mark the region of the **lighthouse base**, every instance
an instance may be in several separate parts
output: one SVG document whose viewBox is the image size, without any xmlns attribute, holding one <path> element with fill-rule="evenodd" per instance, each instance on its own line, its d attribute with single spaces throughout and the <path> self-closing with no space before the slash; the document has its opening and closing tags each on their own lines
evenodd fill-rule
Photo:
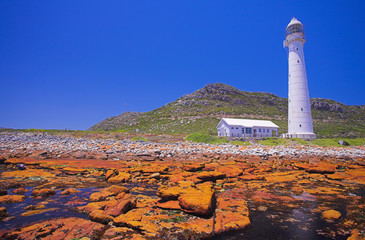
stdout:
<svg viewBox="0 0 365 240">
<path fill-rule="evenodd" d="M 306 140 L 311 140 L 316 139 L 316 134 L 312 133 L 284 133 L 286 134 L 282 134 L 282 138 L 298 138 Z"/>
</svg>

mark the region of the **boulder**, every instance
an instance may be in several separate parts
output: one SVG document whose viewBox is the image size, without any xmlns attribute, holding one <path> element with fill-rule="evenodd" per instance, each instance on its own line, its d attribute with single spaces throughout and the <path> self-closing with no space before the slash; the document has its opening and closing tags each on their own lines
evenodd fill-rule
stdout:
<svg viewBox="0 0 365 240">
<path fill-rule="evenodd" d="M 0 189 L 0 196 L 3 196 L 8 194 L 7 190 L 5 189 Z"/>
<path fill-rule="evenodd" d="M 136 207 L 137 201 L 136 199 L 130 196 L 127 197 L 119 201 L 115 206 L 109 207 L 103 212 L 106 214 L 115 217 L 119 216 L 120 214 L 124 214 Z M 131 194 L 126 194 L 129 195 Z"/>
<path fill-rule="evenodd" d="M 219 179 L 224 179 L 226 176 L 226 174 L 216 171 L 203 171 L 197 175 L 197 178 L 203 181 L 215 181 Z"/>
<path fill-rule="evenodd" d="M 45 188 L 43 189 L 34 189 L 31 194 L 31 196 L 35 197 L 39 197 L 39 196 L 43 198 L 55 195 L 56 193 L 56 191 L 52 189 Z"/>
<path fill-rule="evenodd" d="M 339 211 L 333 210 L 329 210 L 322 212 L 322 217 L 325 219 L 330 220 L 337 219 L 341 217 L 341 213 Z"/>
<path fill-rule="evenodd" d="M 66 189 L 60 193 L 63 195 L 67 195 L 72 194 L 78 192 L 79 192 L 79 191 L 73 188 L 70 188 Z"/>
<path fill-rule="evenodd" d="M 113 185 L 113 186 L 104 189 L 100 192 L 96 192 L 91 194 L 90 197 L 90 201 L 95 202 L 102 201 L 112 196 L 116 196 L 121 193 L 124 192 L 126 193 L 130 191 L 126 188 L 122 186 Z"/>
<path fill-rule="evenodd" d="M 162 202 L 158 202 L 156 206 L 162 209 L 175 210 L 181 210 L 181 208 L 179 202 L 180 201 L 176 201 L 170 200 L 171 201 Z"/>
<path fill-rule="evenodd" d="M 77 159 L 82 159 L 86 158 L 86 154 L 84 152 L 76 151 L 78 152 L 74 152 L 70 155 L 74 158 Z"/>
<path fill-rule="evenodd" d="M 214 211 L 216 202 L 215 197 L 215 193 L 213 189 L 210 185 L 202 185 L 197 188 L 191 188 L 179 196 L 178 200 L 181 207 L 185 212 L 190 213 L 201 216 L 207 216 L 211 215 Z"/>
<path fill-rule="evenodd" d="M 119 174 L 115 176 L 109 178 L 108 181 L 108 182 L 113 183 L 119 183 L 123 182 L 123 183 L 128 181 L 130 179 L 131 175 L 129 173 L 123 172 L 119 172 Z"/>
<path fill-rule="evenodd" d="M 190 164 L 186 164 L 182 166 L 182 168 L 184 171 L 193 172 L 199 171 L 203 169 L 205 166 L 204 162 L 203 164 L 197 163 L 192 163 Z"/>
<path fill-rule="evenodd" d="M 112 221 L 113 221 L 113 217 L 110 216 L 106 214 L 101 210 L 93 210 L 89 215 L 89 219 L 95 222 L 101 223 L 103 224 L 107 224 Z"/>
<path fill-rule="evenodd" d="M 3 195 L 5 196 L 0 196 L 0 203 L 16 203 L 23 202 L 25 200 L 25 196 L 21 195 Z"/>
<path fill-rule="evenodd" d="M 157 196 L 158 196 L 164 200 L 176 200 L 180 195 L 183 190 L 181 187 L 177 186 L 169 187 L 164 185 L 160 187 L 157 192 Z"/>
<path fill-rule="evenodd" d="M 112 169 L 108 170 L 105 174 L 105 179 L 108 180 L 108 179 L 117 175 L 118 175 L 119 171 L 118 173 L 118 170 L 114 169 Z"/>
<path fill-rule="evenodd" d="M 9 216 L 5 207 L 0 207 L 0 220 L 1 220 Z"/>
<path fill-rule="evenodd" d="M 29 191 L 27 190 L 29 189 L 22 188 L 18 188 L 12 191 L 14 192 L 12 193 L 17 194 L 21 194 L 19 195 L 24 194 Z"/>
<path fill-rule="evenodd" d="M 339 140 L 338 144 L 339 142 L 339 145 L 345 146 L 349 146 L 349 143 L 343 140 Z"/>
<path fill-rule="evenodd" d="M 303 193 L 303 189 L 302 188 L 298 186 L 299 187 L 293 187 L 291 190 L 295 195 L 299 195 Z"/>
</svg>

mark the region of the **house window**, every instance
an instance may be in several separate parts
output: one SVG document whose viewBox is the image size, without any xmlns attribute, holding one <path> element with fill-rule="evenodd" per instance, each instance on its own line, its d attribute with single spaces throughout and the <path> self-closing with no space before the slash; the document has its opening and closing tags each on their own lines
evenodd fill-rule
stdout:
<svg viewBox="0 0 365 240">
<path fill-rule="evenodd" d="M 251 134 L 252 132 L 252 128 L 247 128 L 245 129 L 246 133 L 247 134 Z"/>
<path fill-rule="evenodd" d="M 299 123 L 299 127 L 302 127 L 301 123 L 300 125 Z"/>
<path fill-rule="evenodd" d="M 297 60 L 297 63 L 299 63 L 299 60 Z"/>
<path fill-rule="evenodd" d="M 261 132 L 261 129 L 259 129 L 259 132 Z"/>
<path fill-rule="evenodd" d="M 238 129 L 238 127 L 235 128 Z"/>
<path fill-rule="evenodd" d="M 245 128 L 242 128 L 242 134 L 246 133 L 245 132 Z"/>
<path fill-rule="evenodd" d="M 295 49 L 298 51 L 298 48 Z"/>
<path fill-rule="evenodd" d="M 231 129 L 234 129 L 234 127 L 231 127 Z"/>
<path fill-rule="evenodd" d="M 303 111 L 303 108 L 301 108 L 301 111 Z"/>
</svg>

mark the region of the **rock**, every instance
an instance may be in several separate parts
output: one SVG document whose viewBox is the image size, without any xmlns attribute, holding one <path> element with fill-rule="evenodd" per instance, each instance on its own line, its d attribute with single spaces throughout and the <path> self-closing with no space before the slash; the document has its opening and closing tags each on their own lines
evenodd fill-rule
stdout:
<svg viewBox="0 0 365 240">
<path fill-rule="evenodd" d="M 69 188 L 67 189 L 66 189 L 60 193 L 63 195 L 67 195 L 79 192 L 81 192 L 73 188 Z"/>
<path fill-rule="evenodd" d="M 118 175 L 119 171 L 118 173 L 118 170 L 114 169 L 110 169 L 112 170 L 108 170 L 105 174 L 105 179 L 108 180 L 108 179 L 117 175 Z"/>
<path fill-rule="evenodd" d="M 341 213 L 339 211 L 333 210 L 329 210 L 322 212 L 322 217 L 325 219 L 330 220 L 337 219 L 341 217 Z"/>
<path fill-rule="evenodd" d="M 44 198 L 55 195 L 56 193 L 56 191 L 52 189 L 45 188 L 43 189 L 34 189 L 31 194 L 31 196 L 35 197 L 39 197 L 39 196 L 43 198 Z"/>
<path fill-rule="evenodd" d="M 299 195 L 303 193 L 303 189 L 300 187 L 293 187 L 291 190 L 294 194 Z"/>
<path fill-rule="evenodd" d="M 62 168 L 62 172 L 63 172 L 70 175 L 75 175 L 86 174 L 89 172 L 86 169 L 82 168 L 68 167 L 64 167 L 66 168 Z"/>
<path fill-rule="evenodd" d="M 162 202 L 158 202 L 156 206 L 162 209 L 175 210 L 181 210 L 181 208 L 179 202 L 180 201 L 176 201 L 170 200 L 171 201 Z"/>
<path fill-rule="evenodd" d="M 99 153 L 95 154 L 94 158 L 100 160 L 107 160 L 108 158 L 107 154 L 105 153 Z"/>
<path fill-rule="evenodd" d="M 351 236 L 346 239 L 349 240 L 362 240 L 364 239 L 359 236 L 359 230 L 357 229 L 355 229 L 351 231 Z"/>
<path fill-rule="evenodd" d="M 343 146 L 349 146 L 349 143 L 343 140 L 339 140 L 339 142 L 338 143 Z"/>
<path fill-rule="evenodd" d="M 126 188 L 121 186 L 114 185 L 112 186 L 104 189 L 100 192 L 96 192 L 91 194 L 90 197 L 90 201 L 95 202 L 104 200 L 112 196 L 116 196 L 121 193 L 124 192 L 126 193 L 130 191 Z"/>
<path fill-rule="evenodd" d="M 207 216 L 211 215 L 214 211 L 216 202 L 215 201 L 215 193 L 211 186 L 207 185 L 202 185 L 195 189 L 192 188 L 179 196 L 178 200 L 181 207 L 184 211 L 190 213 L 202 216 Z"/>
<path fill-rule="evenodd" d="M 159 173 L 154 173 L 150 175 L 150 178 L 153 178 L 158 180 L 159 179 L 160 179 L 161 174 Z"/>
<path fill-rule="evenodd" d="M 157 192 L 157 196 L 158 196 L 164 200 L 176 200 L 180 195 L 182 191 L 182 188 L 178 186 L 170 187 L 162 185 L 158 190 Z"/>
<path fill-rule="evenodd" d="M 37 210 L 45 208 L 45 205 L 40 204 L 38 205 L 29 205 L 24 208 L 24 210 Z"/>
<path fill-rule="evenodd" d="M 138 208 L 130 211 L 125 214 L 122 214 L 115 218 L 114 217 L 114 222 L 116 226 L 129 226 L 131 222 L 137 221 L 141 221 L 144 212 L 146 211 L 143 209 L 138 209 Z"/>
<path fill-rule="evenodd" d="M 237 167 L 233 166 L 222 166 L 217 169 L 217 171 L 225 174 L 227 178 L 233 178 L 238 176 L 242 174 L 243 170 Z"/>
<path fill-rule="evenodd" d="M 124 238 L 127 233 L 133 233 L 134 231 L 134 230 L 124 227 L 112 227 L 105 231 L 105 232 L 102 239 L 126 239 Z"/>
<path fill-rule="evenodd" d="M 28 226 L 23 227 L 10 230 L 0 235 L 0 239 L 80 239 L 86 235 L 92 239 L 100 239 L 99 233 L 103 231 L 104 225 L 102 224 L 79 218 L 75 217 L 70 218 L 61 218 L 48 220 L 32 224 Z"/>
<path fill-rule="evenodd" d="M 18 195 L 23 194 L 24 194 L 30 190 L 23 188 L 19 188 L 14 190 L 13 191 L 14 194 L 20 194 Z"/>
<path fill-rule="evenodd" d="M 109 222 L 113 221 L 113 217 L 110 216 L 106 214 L 101 210 L 93 210 L 89 215 L 89 219 L 96 222 L 104 224 L 108 224 Z"/>
<path fill-rule="evenodd" d="M 25 164 L 17 164 L 16 167 L 20 170 L 25 170 L 26 168 Z"/>
<path fill-rule="evenodd" d="M 113 183 L 119 183 L 123 182 L 123 183 L 128 181 L 130 179 L 131 175 L 129 173 L 123 172 L 119 172 L 119 174 L 115 176 L 109 178 L 108 181 L 108 182 Z"/>
<path fill-rule="evenodd" d="M 5 189 L 0 189 L 0 196 L 3 196 L 8 194 L 7 190 Z"/>
<path fill-rule="evenodd" d="M 319 173 L 324 174 L 333 173 L 336 171 L 337 165 L 332 164 L 328 163 L 320 163 L 316 164 L 296 164 L 294 165 L 300 169 L 303 169 L 308 172 L 311 173 Z"/>
<path fill-rule="evenodd" d="M 35 177 L 50 178 L 54 178 L 55 176 L 55 175 L 51 173 L 44 170 L 38 169 L 28 169 L 26 170 L 21 170 L 5 172 L 1 173 L 1 176 L 5 178 L 15 177 L 16 178 L 26 178 Z"/>
<path fill-rule="evenodd" d="M 3 195 L 5 196 L 0 196 L 0 203 L 16 203 L 23 202 L 25 200 L 25 196 L 21 195 Z"/>
<path fill-rule="evenodd" d="M 0 207 L 0 220 L 1 220 L 9 216 L 5 207 Z"/>
<path fill-rule="evenodd" d="M 201 179 L 203 181 L 215 181 L 219 179 L 224 179 L 226 176 L 226 174 L 220 172 L 214 171 L 204 171 L 200 173 L 198 173 L 197 178 Z"/>
<path fill-rule="evenodd" d="M 254 175 L 242 175 L 244 176 L 240 176 L 237 178 L 243 181 L 247 181 L 258 180 L 265 180 L 265 177 L 264 176 Z"/>
<path fill-rule="evenodd" d="M 124 214 L 136 207 L 137 201 L 136 199 L 131 197 L 132 196 L 129 196 L 125 198 L 127 199 L 123 199 L 118 202 L 115 206 L 107 208 L 104 212 L 104 213 L 109 215 L 115 217 L 119 216 L 120 214 Z M 130 195 L 129 193 L 128 195 Z"/>
<path fill-rule="evenodd" d="M 194 172 L 202 170 L 205 166 L 204 162 L 203 164 L 199 163 L 190 163 L 192 164 L 187 164 L 183 165 L 182 169 L 185 171 Z"/>
<path fill-rule="evenodd" d="M 39 214 L 46 212 L 53 211 L 57 210 L 57 208 L 50 208 L 48 209 L 42 209 L 32 210 L 22 213 L 21 216 L 29 216 Z"/>
<path fill-rule="evenodd" d="M 82 152 L 78 151 L 77 152 L 73 152 L 71 155 L 73 158 L 78 159 L 82 159 L 86 158 L 86 154 Z"/>
</svg>

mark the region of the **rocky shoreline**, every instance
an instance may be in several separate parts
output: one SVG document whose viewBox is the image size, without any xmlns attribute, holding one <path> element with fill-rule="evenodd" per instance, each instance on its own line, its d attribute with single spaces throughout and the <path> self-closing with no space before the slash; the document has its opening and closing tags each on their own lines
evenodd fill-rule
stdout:
<svg viewBox="0 0 365 240">
<path fill-rule="evenodd" d="M 358 239 L 364 238 L 365 221 L 365 150 L 364 146 L 356 147 L 323 147 L 294 145 L 267 147 L 256 144 L 244 146 L 197 144 L 186 142 L 166 143 L 79 138 L 39 133 L 0 133 L 0 239 L 198 239 L 264 239 L 268 237 L 272 239 Z"/>
<path fill-rule="evenodd" d="M 139 157 L 162 159 L 176 156 L 180 156 L 196 154 L 206 155 L 217 154 L 230 154 L 244 156 L 253 155 L 262 157 L 275 156 L 325 156 L 339 158 L 365 158 L 365 150 L 364 146 L 358 147 L 348 147 L 344 148 L 336 147 L 304 146 L 297 145 L 283 146 L 275 146 L 269 147 L 256 144 L 248 146 L 237 146 L 228 144 L 214 145 L 199 143 L 182 142 L 170 143 L 159 143 L 140 141 L 124 141 L 84 138 L 63 137 L 61 136 L 43 133 L 23 133 L 0 133 L 0 149 L 3 153 L 12 156 L 31 156 L 48 158 L 69 158 L 104 159 L 117 160 L 132 155 Z"/>
</svg>

